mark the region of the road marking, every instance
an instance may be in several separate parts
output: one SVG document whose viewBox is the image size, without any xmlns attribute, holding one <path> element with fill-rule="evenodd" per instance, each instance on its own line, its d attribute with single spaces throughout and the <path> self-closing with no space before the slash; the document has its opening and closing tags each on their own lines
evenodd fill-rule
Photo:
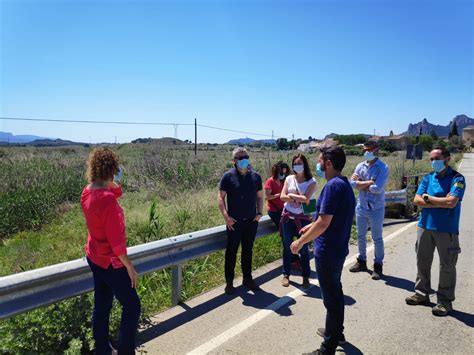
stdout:
<svg viewBox="0 0 474 355">
<path fill-rule="evenodd" d="M 197 355 L 206 354 L 210 352 L 252 326 L 287 304 L 305 293 L 300 289 L 295 289 L 289 293 L 273 303 L 225 331 L 209 341 L 189 352 L 188 355 Z M 416 220 L 415 222 L 411 222 L 384 238 L 384 242 L 386 243 L 398 236 L 416 224 Z M 349 265 L 355 262 L 357 255 L 355 255 L 345 260 L 344 268 Z M 373 251 L 375 245 L 371 244 L 367 249 L 367 254 Z M 318 280 L 311 280 L 312 287 L 320 285 L 319 284 Z"/>
</svg>

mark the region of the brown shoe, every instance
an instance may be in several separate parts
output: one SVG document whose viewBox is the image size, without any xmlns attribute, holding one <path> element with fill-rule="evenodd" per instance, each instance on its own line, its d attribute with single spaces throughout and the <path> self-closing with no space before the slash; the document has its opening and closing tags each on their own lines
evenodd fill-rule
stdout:
<svg viewBox="0 0 474 355">
<path fill-rule="evenodd" d="M 367 265 L 366 261 L 360 260 L 358 257 L 357 260 L 355 264 L 348 270 L 351 272 L 356 272 L 367 271 Z"/>
<path fill-rule="evenodd" d="M 303 281 L 302 286 L 303 289 L 307 289 L 310 288 L 310 282 L 308 277 L 303 277 Z"/>
<path fill-rule="evenodd" d="M 453 310 L 452 305 L 449 301 L 449 303 L 439 303 L 435 306 L 432 309 L 432 314 L 439 317 L 446 316 Z"/>
<path fill-rule="evenodd" d="M 422 295 L 419 293 L 414 293 L 413 295 L 406 298 L 405 300 L 408 305 L 414 305 L 425 304 L 429 303 L 429 297 L 424 295 Z"/>
<path fill-rule="evenodd" d="M 283 275 L 283 277 L 281 281 L 282 286 L 284 287 L 288 287 L 289 285 L 289 276 L 285 275 Z"/>
</svg>

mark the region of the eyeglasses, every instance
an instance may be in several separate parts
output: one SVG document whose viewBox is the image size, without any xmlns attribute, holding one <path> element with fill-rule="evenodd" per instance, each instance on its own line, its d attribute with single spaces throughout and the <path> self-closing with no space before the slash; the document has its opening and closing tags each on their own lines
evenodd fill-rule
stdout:
<svg viewBox="0 0 474 355">
<path fill-rule="evenodd" d="M 237 157 L 234 157 L 235 160 L 240 160 L 249 159 L 249 156 L 247 155 L 243 156 Z"/>
</svg>

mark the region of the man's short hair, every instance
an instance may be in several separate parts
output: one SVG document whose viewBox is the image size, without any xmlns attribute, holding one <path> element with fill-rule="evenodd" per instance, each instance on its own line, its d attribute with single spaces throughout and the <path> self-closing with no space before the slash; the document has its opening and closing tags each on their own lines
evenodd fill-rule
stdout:
<svg viewBox="0 0 474 355">
<path fill-rule="evenodd" d="M 372 149 L 377 149 L 378 147 L 378 143 L 374 140 L 367 140 L 363 145 L 364 147 Z"/>
<path fill-rule="evenodd" d="M 232 157 L 235 158 L 236 154 L 243 152 L 247 154 L 248 156 L 248 150 L 247 152 L 246 148 L 242 147 L 236 147 L 233 151 L 232 153 Z"/>
<path fill-rule="evenodd" d="M 432 150 L 440 150 L 443 157 L 446 158 L 450 157 L 450 152 L 447 148 L 440 145 L 435 145 Z"/>
<path fill-rule="evenodd" d="M 335 169 L 336 170 L 340 172 L 342 171 L 345 165 L 346 161 L 346 156 L 344 151 L 341 147 L 335 146 L 331 146 L 333 147 L 322 148 L 321 151 L 322 156 L 324 161 L 330 160 L 332 163 Z"/>
</svg>

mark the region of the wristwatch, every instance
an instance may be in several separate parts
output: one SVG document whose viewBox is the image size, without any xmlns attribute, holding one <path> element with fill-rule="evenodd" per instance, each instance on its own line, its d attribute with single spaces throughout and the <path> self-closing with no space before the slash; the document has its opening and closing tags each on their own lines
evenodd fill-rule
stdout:
<svg viewBox="0 0 474 355">
<path fill-rule="evenodd" d="M 427 202 L 429 202 L 429 195 L 425 193 L 422 195 L 424 201 Z"/>
</svg>

